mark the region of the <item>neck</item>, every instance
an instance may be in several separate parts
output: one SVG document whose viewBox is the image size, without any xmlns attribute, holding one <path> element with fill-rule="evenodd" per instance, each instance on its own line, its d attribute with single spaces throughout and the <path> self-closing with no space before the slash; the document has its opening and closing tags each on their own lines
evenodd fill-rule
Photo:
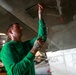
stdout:
<svg viewBox="0 0 76 75">
<path fill-rule="evenodd" d="M 18 37 L 14 38 L 16 37 L 12 38 L 13 41 L 21 41 L 21 38 L 16 38 Z"/>
</svg>

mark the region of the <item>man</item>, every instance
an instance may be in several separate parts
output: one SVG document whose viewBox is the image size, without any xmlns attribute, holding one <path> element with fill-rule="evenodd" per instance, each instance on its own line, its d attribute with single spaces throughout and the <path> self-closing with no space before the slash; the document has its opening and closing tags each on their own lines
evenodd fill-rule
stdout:
<svg viewBox="0 0 76 75">
<path fill-rule="evenodd" d="M 1 55 L 1 59 L 4 65 L 8 75 L 35 75 L 34 62 L 35 55 L 38 50 L 40 50 L 40 49 L 43 45 L 46 40 L 46 28 L 44 22 L 41 17 L 41 11 L 42 7 L 39 3 L 38 5 L 39 9 L 38 12 L 39 20 L 38 22 L 39 26 L 38 33 L 37 37 L 33 38 L 33 39 L 22 42 L 21 43 L 22 31 L 22 27 L 17 23 L 15 23 L 10 26 L 9 25 L 8 31 L 8 35 L 11 40 L 11 41 L 6 43 L 2 48 Z"/>
</svg>

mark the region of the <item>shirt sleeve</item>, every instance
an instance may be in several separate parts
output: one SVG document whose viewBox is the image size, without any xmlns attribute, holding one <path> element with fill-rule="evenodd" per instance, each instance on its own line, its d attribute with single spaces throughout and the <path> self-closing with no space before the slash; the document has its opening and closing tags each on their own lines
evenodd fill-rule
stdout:
<svg viewBox="0 0 76 75">
<path fill-rule="evenodd" d="M 39 20 L 38 23 L 39 27 L 38 32 L 38 38 L 41 37 L 42 37 L 43 41 L 45 42 L 47 37 L 47 33 L 45 24 L 43 19 L 41 20 Z"/>
<path fill-rule="evenodd" d="M 33 46 L 34 42 L 37 38 L 42 37 L 43 41 L 45 42 L 47 38 L 47 35 L 46 26 L 43 19 L 39 20 L 38 21 L 38 32 L 37 37 L 33 38 L 35 39 L 30 40 L 31 45 Z"/>
<path fill-rule="evenodd" d="M 6 45 L 2 48 L 1 53 L 1 59 L 3 63 L 5 66 L 7 73 L 10 73 L 10 75 L 22 75 L 23 73 L 23 75 L 29 70 L 32 65 L 30 64 L 32 63 L 35 56 L 30 52 L 21 60 L 17 58 L 20 58 L 18 57 L 16 52 L 12 50 L 14 49 L 12 46 Z"/>
</svg>

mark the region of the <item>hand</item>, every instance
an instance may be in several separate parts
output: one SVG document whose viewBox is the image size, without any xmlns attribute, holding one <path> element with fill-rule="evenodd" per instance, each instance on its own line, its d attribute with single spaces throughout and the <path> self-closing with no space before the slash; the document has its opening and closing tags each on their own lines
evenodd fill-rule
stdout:
<svg viewBox="0 0 76 75">
<path fill-rule="evenodd" d="M 41 36 L 40 38 L 39 38 L 34 42 L 34 46 L 32 46 L 36 49 L 40 49 L 43 45 L 44 43 Z"/>
<path fill-rule="evenodd" d="M 42 37 L 38 38 L 34 43 L 34 45 L 30 52 L 31 52 L 35 55 L 37 51 L 41 49 L 44 43 L 42 39 Z"/>
<path fill-rule="evenodd" d="M 38 12 L 39 20 L 41 20 L 41 13 L 43 8 L 39 3 L 38 6 Z"/>
<path fill-rule="evenodd" d="M 43 9 L 43 8 L 39 3 L 38 6 L 38 14 L 41 14 L 41 9 Z"/>
</svg>

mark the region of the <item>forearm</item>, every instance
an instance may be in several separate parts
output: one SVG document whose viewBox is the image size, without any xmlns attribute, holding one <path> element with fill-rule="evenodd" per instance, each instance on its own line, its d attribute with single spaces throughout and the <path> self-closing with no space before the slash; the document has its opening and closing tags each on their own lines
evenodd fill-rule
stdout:
<svg viewBox="0 0 76 75">
<path fill-rule="evenodd" d="M 42 19 L 38 21 L 39 28 L 38 29 L 38 37 L 41 37 L 41 35 L 44 42 L 45 42 L 47 38 L 47 35 L 46 26 L 43 19 Z"/>
<path fill-rule="evenodd" d="M 6 68 L 8 74 L 8 72 L 12 73 L 12 75 L 23 75 L 21 74 L 25 75 L 28 70 L 32 67 L 32 63 L 34 59 L 34 55 L 30 52 L 28 53 L 32 56 L 28 57 L 29 56 L 24 57 L 21 61 L 17 62 L 13 61 L 13 62 L 8 59 L 3 60 L 3 62 L 6 64 L 4 64 Z M 6 58 L 6 57 L 5 56 L 5 58 Z M 12 58 L 11 59 L 12 61 Z"/>
<path fill-rule="evenodd" d="M 38 16 L 40 21 L 42 17 L 42 11 L 43 7 L 39 4 L 38 5 Z"/>
<path fill-rule="evenodd" d="M 41 20 L 41 15 L 42 17 L 41 13 L 38 14 L 39 20 Z"/>
<path fill-rule="evenodd" d="M 1 58 L 3 63 L 4 64 L 8 74 L 8 72 L 12 73 L 12 75 L 18 75 L 22 75 L 23 72 L 24 74 L 30 69 L 32 64 L 31 64 L 33 61 L 35 57 L 34 54 L 33 55 L 30 51 L 23 59 L 20 59 L 22 60 L 18 59 L 17 53 L 13 52 L 16 53 L 12 55 L 11 51 L 7 49 L 7 52 L 6 50 L 5 48 L 5 52 L 4 50 L 1 54 Z M 18 74 L 18 73 L 19 73 L 20 74 Z"/>
<path fill-rule="evenodd" d="M 31 68 L 32 60 L 31 62 L 30 58 L 24 58 L 23 60 L 17 63 L 16 63 L 13 65 L 11 70 L 12 74 L 13 75 L 23 75 L 21 74 L 25 75 L 27 71 Z"/>
</svg>

